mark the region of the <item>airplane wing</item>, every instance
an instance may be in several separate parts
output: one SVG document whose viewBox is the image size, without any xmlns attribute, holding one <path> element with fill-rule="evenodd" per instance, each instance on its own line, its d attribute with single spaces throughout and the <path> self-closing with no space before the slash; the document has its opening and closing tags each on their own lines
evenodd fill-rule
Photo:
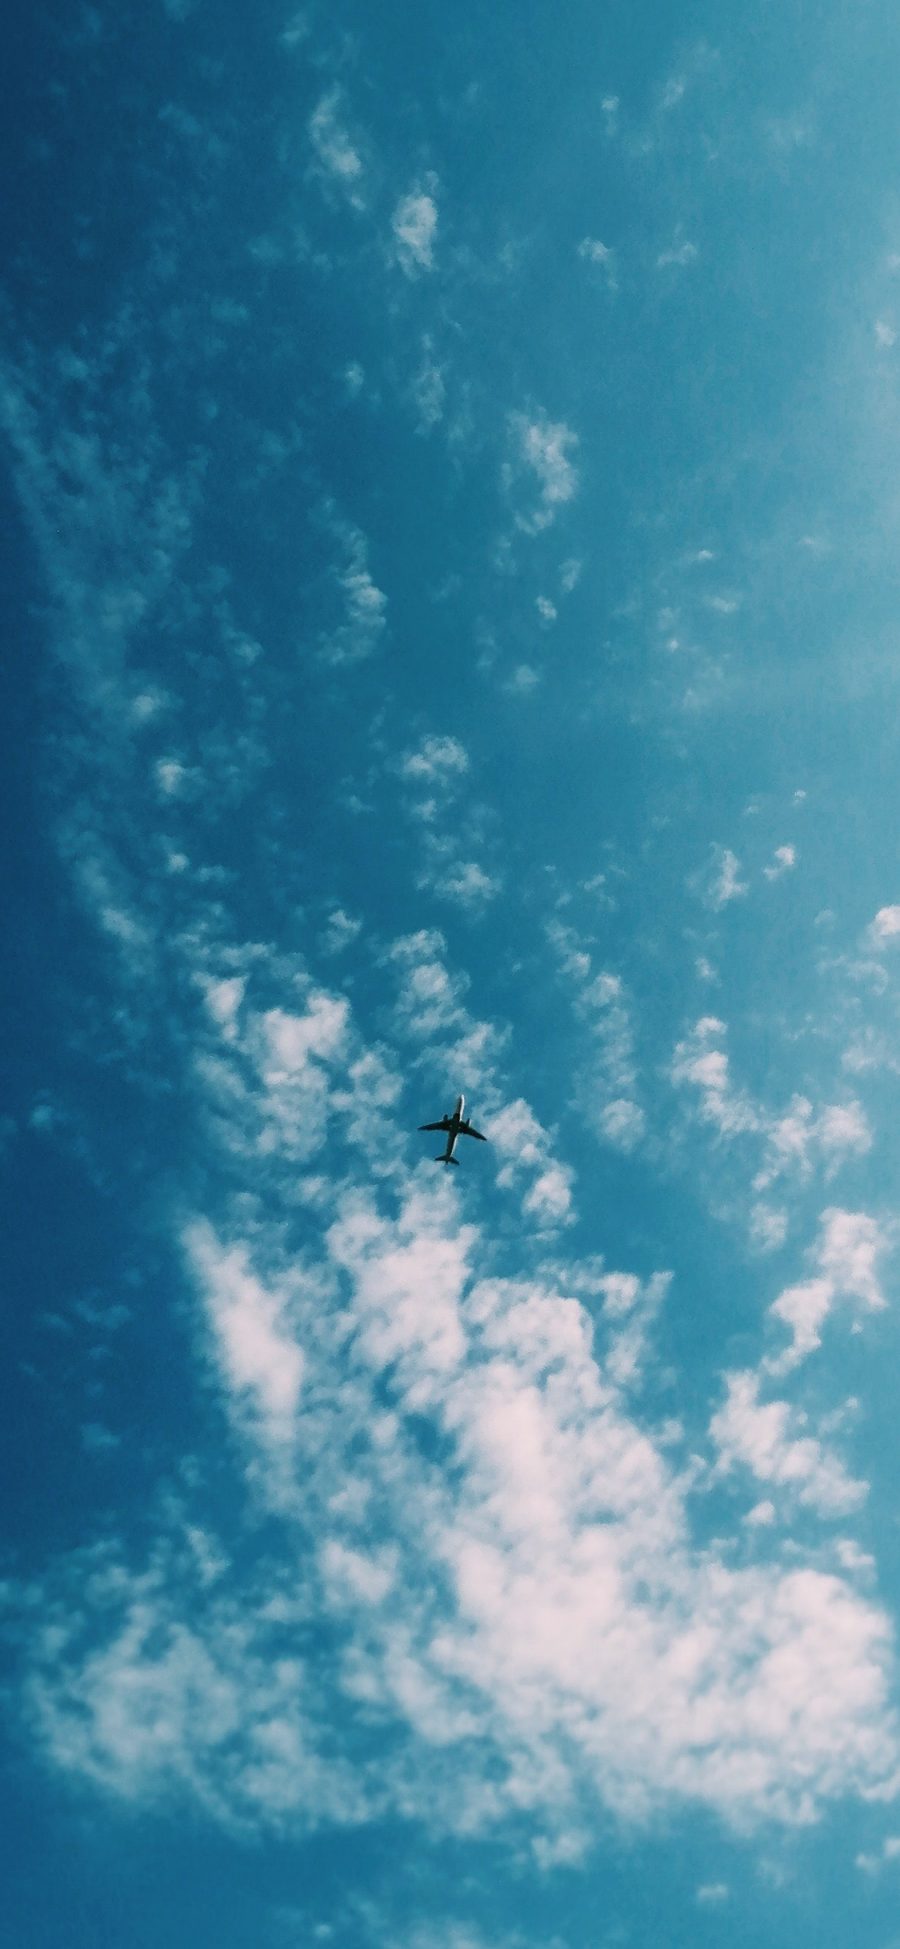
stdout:
<svg viewBox="0 0 900 1949">
<path fill-rule="evenodd" d="M 460 1125 L 460 1134 L 470 1136 L 480 1141 L 488 1141 L 487 1138 L 468 1123 L 465 1122 Z"/>
<path fill-rule="evenodd" d="M 436 1122 L 426 1124 L 418 1127 L 421 1131 L 446 1131 L 450 1129 L 450 1120 L 447 1116 Z"/>
</svg>

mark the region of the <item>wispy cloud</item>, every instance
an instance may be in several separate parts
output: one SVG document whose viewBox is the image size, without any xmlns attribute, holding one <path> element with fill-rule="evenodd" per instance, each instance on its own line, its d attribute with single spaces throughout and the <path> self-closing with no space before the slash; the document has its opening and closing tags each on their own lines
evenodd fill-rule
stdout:
<svg viewBox="0 0 900 1949">
<path fill-rule="evenodd" d="M 404 783 L 414 788 L 417 795 L 409 801 L 409 810 L 418 834 L 423 860 L 418 885 L 478 917 L 499 894 L 502 886 L 500 875 L 487 869 L 471 852 L 481 844 L 477 806 L 473 806 L 468 782 L 463 797 L 459 795 L 469 769 L 468 755 L 461 743 L 453 737 L 432 735 L 402 757 L 397 768 Z"/>
<path fill-rule="evenodd" d="M 734 1080 L 726 1045 L 727 1026 L 716 1016 L 703 1016 L 675 1047 L 669 1075 L 678 1090 L 689 1092 L 701 1124 L 711 1127 L 718 1144 L 733 1147 L 749 1204 L 749 1235 L 755 1247 L 768 1252 L 783 1245 L 790 1227 L 786 1201 L 817 1179 L 829 1184 L 847 1163 L 866 1155 L 872 1145 L 872 1134 L 862 1106 L 855 1098 L 817 1105 L 798 1093 L 784 1109 L 771 1108 Z"/>
<path fill-rule="evenodd" d="M 771 1317 L 789 1328 L 793 1337 L 789 1348 L 768 1362 L 771 1373 L 787 1373 L 821 1345 L 823 1324 L 838 1300 L 845 1300 L 866 1312 L 882 1310 L 886 1303 L 878 1275 L 878 1262 L 887 1251 L 889 1241 L 879 1223 L 868 1214 L 831 1207 L 822 1214 L 820 1236 L 811 1254 L 816 1269 L 814 1277 L 785 1289 L 769 1308 Z"/>
<path fill-rule="evenodd" d="M 881 946 L 893 941 L 900 935 L 900 905 L 888 905 L 879 909 L 870 927 L 870 937 L 874 945 Z"/>
<path fill-rule="evenodd" d="M 414 277 L 423 271 L 431 271 L 434 267 L 434 246 L 438 225 L 438 213 L 435 195 L 437 186 L 435 179 L 429 178 L 426 188 L 419 188 L 402 197 L 393 213 L 392 228 L 397 261 L 407 276 Z"/>
<path fill-rule="evenodd" d="M 676 1085 L 688 1085 L 697 1091 L 701 1115 L 723 1137 L 730 1138 L 759 1129 L 759 1114 L 751 1099 L 732 1084 L 728 1054 L 720 1045 L 726 1034 L 725 1025 L 718 1018 L 709 1016 L 700 1019 L 688 1038 L 678 1044 L 674 1053 L 671 1075 Z"/>
<path fill-rule="evenodd" d="M 322 653 L 328 662 L 336 665 L 360 662 L 372 654 L 383 635 L 386 625 L 387 597 L 374 581 L 369 568 L 367 538 L 354 524 L 337 522 L 335 531 L 342 548 L 343 562 L 332 571 L 334 581 L 343 599 L 344 614 L 337 627 L 322 636 L 321 643 Z"/>
<path fill-rule="evenodd" d="M 502 1184 L 515 1185 L 526 1179 L 523 1203 L 523 1210 L 541 1225 L 567 1222 L 572 1216 L 572 1172 L 551 1157 L 548 1136 L 529 1105 L 521 1098 L 504 1104 L 491 1118 L 491 1137 L 501 1161 L 498 1179 Z"/>
<path fill-rule="evenodd" d="M 251 1400 L 269 1438 L 276 1443 L 290 1436 L 300 1397 L 304 1367 L 303 1354 L 290 1330 L 287 1296 L 267 1288 L 251 1271 L 244 1246 L 223 1247 L 208 1223 L 196 1222 L 185 1231 L 184 1248 L 207 1305 L 218 1360 L 223 1370 L 226 1387 Z"/>
<path fill-rule="evenodd" d="M 589 953 L 573 929 L 554 920 L 548 928 L 548 936 L 560 959 L 561 967 L 574 992 L 577 1017 L 589 1027 L 590 1054 L 577 1088 L 576 1099 L 580 1112 L 601 1141 L 625 1153 L 633 1151 L 645 1135 L 646 1116 L 638 1095 L 638 1078 L 630 1004 L 622 978 L 608 970 L 597 970 Z"/>
<path fill-rule="evenodd" d="M 308 126 L 309 135 L 323 181 L 338 187 L 355 209 L 363 209 L 364 203 L 361 188 L 364 172 L 361 155 L 348 131 L 342 93 L 339 87 L 334 87 L 323 95 L 312 114 Z"/>
<path fill-rule="evenodd" d="M 615 252 L 599 239 L 585 236 L 578 245 L 578 255 L 580 259 L 601 273 L 609 290 L 616 291 L 618 282 Z"/>
<path fill-rule="evenodd" d="M 504 477 L 509 488 L 533 478 L 538 488 L 538 504 L 536 508 L 517 517 L 518 525 L 528 532 L 537 532 L 551 525 L 561 508 L 573 498 L 577 490 L 578 478 L 573 456 L 578 446 L 578 437 L 564 422 L 552 422 L 543 412 L 533 416 L 515 412 L 510 417 L 510 430 L 515 456 L 506 466 Z"/>
<path fill-rule="evenodd" d="M 327 925 L 320 939 L 321 951 L 328 956 L 340 953 L 350 946 L 358 937 L 362 929 L 362 921 L 358 917 L 350 916 L 342 908 L 336 907 L 329 916 Z"/>
<path fill-rule="evenodd" d="M 436 359 L 431 339 L 427 335 L 422 342 L 421 362 L 414 376 L 411 387 L 412 397 L 417 410 L 419 431 L 426 433 L 441 420 L 444 414 L 446 399 L 445 369 Z"/>
<path fill-rule="evenodd" d="M 740 878 L 741 869 L 739 859 L 732 850 L 726 847 L 713 847 L 713 862 L 706 890 L 706 896 L 710 905 L 718 911 L 733 901 L 746 895 L 748 891 L 748 883 Z"/>
<path fill-rule="evenodd" d="M 759 1483 L 789 1493 L 824 1517 L 841 1518 L 859 1507 L 867 1493 L 867 1484 L 850 1477 L 837 1457 L 830 1453 L 817 1438 L 806 1432 L 804 1417 L 784 1400 L 759 1401 L 760 1376 L 747 1371 L 726 1376 L 727 1399 L 711 1420 L 710 1434 L 719 1454 L 720 1467 L 726 1472 L 740 1466 L 751 1471 Z"/>
<path fill-rule="evenodd" d="M 779 879 L 795 868 L 797 861 L 797 855 L 796 848 L 789 843 L 776 848 L 773 857 L 772 862 L 763 869 L 765 878 L 771 881 Z"/>
<path fill-rule="evenodd" d="M 861 1106 L 857 1100 L 823 1106 L 817 1114 L 808 1099 L 796 1095 L 784 1115 L 759 1120 L 766 1123 L 766 1148 L 761 1169 L 754 1180 L 754 1191 L 766 1191 L 780 1178 L 793 1174 L 808 1179 L 816 1164 L 824 1165 L 827 1178 L 833 1176 L 847 1157 L 865 1155 L 872 1146 L 872 1135 Z"/>
<path fill-rule="evenodd" d="M 878 1874 L 887 1865 L 900 1860 L 900 1835 L 890 1835 L 884 1839 L 877 1853 L 862 1851 L 855 1856 L 855 1866 L 870 1877 Z"/>
<path fill-rule="evenodd" d="M 730 1896 L 730 1890 L 728 1884 L 721 1882 L 700 1884 L 696 1891 L 696 1900 L 701 1906 L 710 1907 L 717 1907 L 727 1902 Z"/>
<path fill-rule="evenodd" d="M 698 246 L 692 240 L 686 240 L 679 242 L 675 242 L 660 252 L 656 259 L 657 267 L 661 269 L 670 267 L 683 268 L 695 262 L 699 256 Z"/>
<path fill-rule="evenodd" d="M 433 736 L 427 736 L 417 750 L 409 752 L 401 761 L 400 769 L 403 778 L 432 785 L 445 781 L 451 776 L 465 773 L 468 769 L 468 755 L 458 739 L 447 736 Z"/>
</svg>

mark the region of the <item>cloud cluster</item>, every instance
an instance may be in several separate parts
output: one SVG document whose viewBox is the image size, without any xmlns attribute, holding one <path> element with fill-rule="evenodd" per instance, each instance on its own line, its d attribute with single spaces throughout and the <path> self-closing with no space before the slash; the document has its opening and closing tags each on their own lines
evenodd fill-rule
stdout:
<svg viewBox="0 0 900 1949">
<path fill-rule="evenodd" d="M 388 957 L 400 980 L 394 1028 L 406 1047 L 441 1048 L 449 1076 L 484 1089 L 500 1179 L 521 1198 L 520 1271 L 491 1272 L 492 1245 L 441 1180 L 336 1176 L 327 1131 L 363 1144 L 371 1127 L 374 1053 L 362 1045 L 346 1001 L 256 946 L 193 962 L 207 1022 L 193 1065 L 211 1142 L 266 1168 L 266 1201 L 242 1193 L 215 1212 L 196 1212 L 180 1231 L 196 1312 L 196 1352 L 244 1457 L 242 1490 L 276 1526 L 276 1555 L 232 1558 L 199 1512 L 186 1523 L 190 1562 L 164 1509 L 147 1563 L 135 1570 L 123 1548 L 61 1564 L 31 1596 L 26 1697 L 35 1734 L 52 1763 L 132 1800 L 192 1799 L 222 1822 L 294 1830 L 396 1814 L 467 1834 L 528 1822 L 540 1859 L 577 1859 L 602 1805 L 635 1822 L 672 1803 L 704 1804 L 732 1823 L 809 1820 L 830 1797 L 895 1791 L 899 1743 L 888 1700 L 892 1669 L 889 1624 L 842 1572 L 771 1558 L 744 1568 L 691 1532 L 696 1469 L 629 1407 L 670 1282 L 570 1259 L 544 1263 L 540 1244 L 570 1214 L 570 1184 L 530 1106 L 499 1096 L 503 1035 L 467 1013 L 463 982 L 446 970 L 440 936 L 420 933 L 393 944 Z M 863 1492 L 781 1403 L 762 1406 L 754 1381 L 736 1376 L 710 1434 L 721 1466 L 831 1515 L 849 1514 Z M 851 1214 L 829 1213 L 822 1233 L 819 1276 L 874 1300 L 874 1234 Z M 438 739 L 411 752 L 415 775 L 463 768 L 454 744 Z M 297 1164 L 310 1171 L 302 1252 L 292 1230 Z"/>
<path fill-rule="evenodd" d="M 134 1801 L 182 1799 L 221 1822 L 294 1831 L 392 1814 L 465 1835 L 512 1825 L 545 1864 L 578 1858 L 601 1808 L 628 1822 L 691 1803 L 734 1823 L 812 1820 L 829 1798 L 894 1794 L 900 1765 L 890 1623 L 856 1584 L 852 1544 L 810 1556 L 773 1538 L 775 1506 L 846 1518 L 866 1493 L 787 1399 L 763 1400 L 762 1375 L 783 1377 L 820 1344 L 828 1315 L 845 1303 L 855 1322 L 885 1304 L 878 1271 L 887 1233 L 865 1212 L 828 1207 L 806 1279 L 775 1298 L 769 1320 L 792 1340 L 760 1373 L 733 1372 L 709 1427 L 708 1460 L 640 1400 L 672 1282 L 666 1271 L 617 1267 L 579 1250 L 574 1176 L 542 1104 L 521 1096 L 505 1026 L 469 1008 L 469 983 L 432 927 L 381 940 L 372 991 L 360 1001 L 363 930 L 336 887 L 310 896 L 330 979 L 290 952 L 236 932 L 220 859 L 193 870 L 191 825 L 215 798 L 189 735 L 207 700 L 145 682 L 126 660 L 164 595 L 173 597 L 191 529 L 190 481 L 168 476 L 156 448 L 145 459 L 90 431 L 46 439 L 27 388 L 6 386 L 2 408 L 82 696 L 120 742 L 89 813 L 72 820 L 67 851 L 85 902 L 126 968 L 121 1013 L 176 1025 L 166 1048 L 197 1151 L 168 1240 L 179 1252 L 195 1372 L 222 1440 L 227 1497 L 208 1496 L 199 1468 L 179 1514 L 165 1497 L 149 1512 L 150 1542 L 129 1536 L 60 1561 L 24 1594 L 25 1703 L 36 1740 L 55 1765 Z M 795 1095 L 776 1115 L 733 1079 L 721 1021 L 707 1015 L 677 1043 L 670 1078 L 720 1145 L 747 1146 L 752 1193 L 830 1173 L 871 1142 L 862 1106 Z M 382 772 L 419 836 L 404 893 L 449 900 L 462 915 L 482 914 L 502 891 L 486 814 L 470 808 L 474 763 L 458 738 L 406 725 Z M 575 997 L 586 1111 L 604 1142 L 626 1154 L 642 1143 L 650 1068 L 639 1077 L 633 1003 L 624 979 L 565 928 L 551 937 Z M 403 1086 L 416 1096 L 467 1091 L 491 1138 L 491 1223 L 418 1153 L 396 1110 Z M 523 533 L 547 531 L 578 492 L 577 435 L 532 410 L 506 417 L 508 486 Z M 324 661 L 342 667 L 370 656 L 384 636 L 387 610 L 362 529 L 330 519 L 338 620 L 318 636 Z M 232 772 L 244 768 L 236 727 L 263 714 L 264 691 L 245 682 L 260 648 L 217 607 L 225 583 L 210 571 L 184 602 L 217 617 L 214 687 L 239 665 L 231 717 L 216 726 Z M 361 208 L 365 168 L 340 90 L 323 94 L 307 126 L 315 173 L 330 192 Z M 424 182 L 393 206 L 391 257 L 411 281 L 435 269 L 436 185 Z M 740 1537 L 712 1541 L 697 1500 L 722 1477 L 756 1497 Z M 293 922 L 295 889 L 275 815 L 253 860 L 277 857 L 275 911 Z M 718 911 L 746 892 L 735 854 L 716 854 L 706 899 Z M 427 425 L 442 411 L 442 371 L 425 339 L 417 403 Z M 885 947 L 900 930 L 897 908 L 881 908 L 870 938 Z M 146 536 L 152 566 L 136 574 L 133 531 Z M 99 1421 L 81 1424 L 89 1447 L 115 1440 Z M 584 258 L 609 273 L 606 248 L 585 238 Z M 764 872 L 774 880 L 795 863 L 783 846 Z M 218 1534 L 207 1502 L 233 1506 Z M 558 573 L 565 594 L 580 572 L 573 558 Z M 358 940 L 359 966 L 332 959 Z"/>
<path fill-rule="evenodd" d="M 323 1240 L 340 1319 L 320 1320 L 312 1295 L 277 1298 L 288 1260 L 271 1231 L 214 1243 L 203 1225 L 188 1236 L 205 1310 L 217 1324 L 222 1403 L 258 1469 L 248 1478 L 272 1507 L 271 1423 L 291 1422 L 295 1463 L 279 1477 L 280 1564 L 219 1573 L 213 1549 L 206 1588 L 189 1590 L 162 1539 L 148 1568 L 134 1574 L 115 1558 L 92 1580 L 74 1563 L 44 1607 L 33 1645 L 29 1698 L 34 1722 L 53 1760 L 130 1797 L 188 1792 L 225 1820 L 307 1827 L 322 1820 L 360 1820 L 386 1808 L 466 1833 L 525 1818 L 543 1842 L 577 1855 L 600 1804 L 634 1821 L 671 1802 L 698 1802 L 738 1825 L 762 1818 L 808 1821 L 831 1796 L 896 1791 L 898 1735 L 888 1704 L 891 1638 L 886 1619 L 838 1574 L 775 1560 L 744 1569 L 691 1539 L 686 1480 L 629 1411 L 619 1386 L 593 1353 L 591 1313 L 557 1278 L 484 1276 L 484 1242 L 441 1185 L 407 1193 L 395 1218 L 357 1191 L 342 1194 Z M 722 1456 L 844 1514 L 854 1494 L 850 1483 L 737 1383 L 716 1431 Z M 607 1286 L 613 1314 L 626 1315 L 634 1294 L 624 1274 Z M 391 1732 L 374 1757 L 364 1731 L 376 1724 Z M 247 1417 L 248 1389 L 261 1412 Z M 293 1367 L 282 1342 L 295 1337 Z"/>
</svg>

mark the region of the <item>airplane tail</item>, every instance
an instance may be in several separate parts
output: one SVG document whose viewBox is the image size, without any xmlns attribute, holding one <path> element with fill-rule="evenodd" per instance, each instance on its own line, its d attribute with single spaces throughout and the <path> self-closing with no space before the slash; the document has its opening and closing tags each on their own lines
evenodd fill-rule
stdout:
<svg viewBox="0 0 900 1949">
<path fill-rule="evenodd" d="M 458 1167 L 458 1160 L 454 1157 L 449 1157 L 444 1154 L 441 1154 L 435 1157 L 434 1161 L 453 1165 Z"/>
</svg>

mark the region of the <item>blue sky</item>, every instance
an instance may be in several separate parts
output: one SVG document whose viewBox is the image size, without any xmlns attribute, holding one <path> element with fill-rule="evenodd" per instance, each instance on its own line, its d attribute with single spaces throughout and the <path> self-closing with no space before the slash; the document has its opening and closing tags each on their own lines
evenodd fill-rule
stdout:
<svg viewBox="0 0 900 1949">
<path fill-rule="evenodd" d="M 1 321 L 5 952 L 3 1562 L 9 1940 L 31 1945 L 258 1943 L 262 1949 L 640 1949 L 734 1941 L 896 1948 L 899 1838 L 896 1125 L 900 884 L 896 825 L 900 263 L 898 22 L 891 6 L 720 6 L 286 7 L 173 1 L 23 13 L 9 33 Z M 418 1129 L 463 1091 L 490 1144 L 443 1173 Z"/>
</svg>

